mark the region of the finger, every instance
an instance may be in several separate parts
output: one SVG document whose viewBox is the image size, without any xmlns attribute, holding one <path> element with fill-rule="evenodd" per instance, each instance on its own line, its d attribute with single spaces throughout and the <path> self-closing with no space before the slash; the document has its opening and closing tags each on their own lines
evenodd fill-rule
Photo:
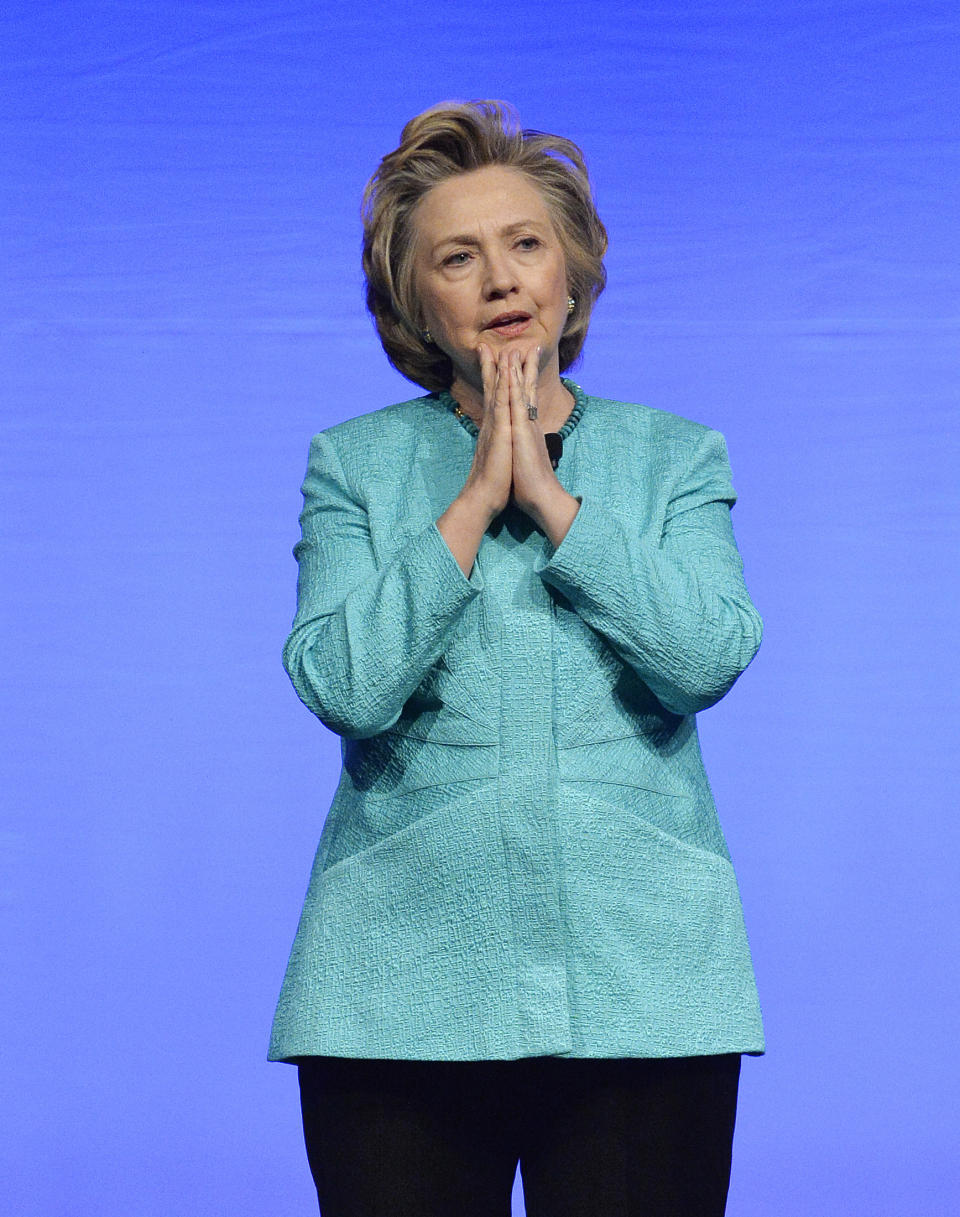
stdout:
<svg viewBox="0 0 960 1217">
<path fill-rule="evenodd" d="M 529 371 L 529 352 L 526 358 L 518 349 L 513 354 L 511 377 L 512 400 L 515 404 L 514 417 L 519 420 L 526 419 L 528 427 L 530 423 L 536 421 L 535 415 L 531 419 L 531 414 L 536 408 L 537 403 L 536 392 L 536 380 L 531 378 Z"/>
<path fill-rule="evenodd" d="M 488 378 L 484 385 L 484 416 L 494 420 L 503 418 L 507 411 L 499 407 L 506 407 L 506 376 L 503 372 L 501 358 L 490 348 L 485 346 L 488 362 Z"/>
<path fill-rule="evenodd" d="M 519 420 L 522 403 L 522 390 L 521 375 L 518 350 L 514 349 L 507 354 L 508 366 L 509 396 L 512 420 Z"/>
<path fill-rule="evenodd" d="M 477 347 L 480 364 L 482 382 L 484 394 L 484 402 L 485 408 L 492 402 L 496 389 L 497 370 L 496 365 L 489 347 L 482 343 Z"/>
<path fill-rule="evenodd" d="M 501 350 L 498 355 L 497 362 L 497 388 L 496 397 L 497 403 L 509 407 L 510 397 L 510 378 L 511 374 L 510 355 L 509 351 Z"/>
<path fill-rule="evenodd" d="M 539 377 L 539 361 L 541 348 L 537 346 L 528 352 L 523 369 L 523 386 L 526 400 L 537 405 L 537 392 Z"/>
</svg>

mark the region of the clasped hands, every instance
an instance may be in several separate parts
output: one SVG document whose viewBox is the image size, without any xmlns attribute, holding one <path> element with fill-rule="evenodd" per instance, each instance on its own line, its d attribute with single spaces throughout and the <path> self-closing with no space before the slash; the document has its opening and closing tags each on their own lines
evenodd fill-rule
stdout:
<svg viewBox="0 0 960 1217">
<path fill-rule="evenodd" d="M 483 342 L 477 348 L 482 379 L 484 403 L 473 463 L 463 492 L 481 502 L 491 521 L 511 502 L 527 514 L 555 544 L 559 544 L 580 504 L 562 488 L 551 464 L 540 425 L 536 417 L 537 397 L 540 351 L 539 346 L 503 348 L 496 353 Z"/>
</svg>

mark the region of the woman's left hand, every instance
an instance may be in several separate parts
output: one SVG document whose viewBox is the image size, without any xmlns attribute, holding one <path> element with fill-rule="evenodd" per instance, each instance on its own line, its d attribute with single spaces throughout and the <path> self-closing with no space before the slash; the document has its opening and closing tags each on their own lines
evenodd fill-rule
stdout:
<svg viewBox="0 0 960 1217">
<path fill-rule="evenodd" d="M 567 493 L 558 481 L 550 460 L 539 421 L 529 415 L 536 410 L 540 347 L 516 347 L 500 353 L 499 361 L 501 378 L 506 374 L 509 390 L 513 459 L 512 499 L 519 508 L 531 517 L 556 546 L 567 532 L 579 506 L 579 501 Z"/>
</svg>

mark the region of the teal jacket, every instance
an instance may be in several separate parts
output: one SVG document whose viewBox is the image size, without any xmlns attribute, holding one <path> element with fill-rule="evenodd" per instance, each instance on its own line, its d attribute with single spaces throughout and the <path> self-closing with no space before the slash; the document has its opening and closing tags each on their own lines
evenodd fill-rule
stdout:
<svg viewBox="0 0 960 1217">
<path fill-rule="evenodd" d="M 583 416 L 566 441 L 557 477 L 582 506 L 556 549 L 524 514 L 511 507 L 489 528 L 467 579 L 434 524 L 465 483 L 476 442 L 443 393 L 428 395 L 340 423 L 313 437 L 303 490 L 297 613 L 284 649 L 285 665 L 301 701 L 342 740 L 342 773 L 322 834 L 274 1020 L 270 1060 L 317 1054 L 375 1058 L 508 1059 L 537 1055 L 652 1057 L 763 1051 L 763 1030 L 737 886 L 701 758 L 695 716 L 724 696 L 760 646 L 762 623 L 747 594 L 730 520 L 734 493 L 722 434 L 663 411 L 591 397 L 569 382 Z"/>
</svg>

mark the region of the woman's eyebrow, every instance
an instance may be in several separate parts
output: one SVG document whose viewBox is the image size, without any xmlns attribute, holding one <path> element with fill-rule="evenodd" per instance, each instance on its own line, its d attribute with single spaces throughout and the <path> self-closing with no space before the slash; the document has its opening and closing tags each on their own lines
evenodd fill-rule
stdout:
<svg viewBox="0 0 960 1217">
<path fill-rule="evenodd" d="M 434 252 L 446 245 L 454 244 L 475 246 L 479 244 L 478 240 L 475 236 L 467 234 L 454 234 L 443 238 L 433 246 Z"/>
<path fill-rule="evenodd" d="M 435 252 L 444 246 L 450 244 L 477 246 L 480 242 L 475 234 L 455 234 L 444 237 L 433 247 Z M 535 229 L 540 230 L 543 226 L 541 222 L 531 219 L 523 219 L 505 226 L 499 230 L 499 235 L 508 236 L 521 229 Z"/>
</svg>

